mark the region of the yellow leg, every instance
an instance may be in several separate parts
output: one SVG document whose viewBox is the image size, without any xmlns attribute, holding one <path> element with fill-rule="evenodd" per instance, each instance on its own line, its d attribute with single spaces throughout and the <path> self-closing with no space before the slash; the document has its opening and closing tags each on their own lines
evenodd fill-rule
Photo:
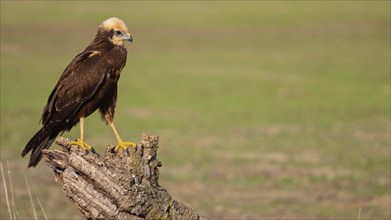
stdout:
<svg viewBox="0 0 391 220">
<path fill-rule="evenodd" d="M 83 140 L 84 140 L 84 118 L 80 118 L 79 127 L 80 125 L 80 139 Z"/>
<path fill-rule="evenodd" d="M 77 140 L 69 143 L 72 145 L 77 145 L 81 147 L 81 148 L 85 150 L 87 149 L 92 150 L 92 147 L 85 142 L 84 139 L 84 118 L 80 118 L 80 123 L 79 121 L 80 129 L 80 137 L 79 139 L 75 139 Z"/>
<path fill-rule="evenodd" d="M 131 142 L 123 142 L 116 129 L 112 121 L 107 120 L 114 133 L 114 135 L 115 135 L 118 142 L 117 145 L 114 150 L 117 152 L 118 152 L 119 148 L 123 148 L 125 150 L 128 146 L 135 147 L 136 145 L 135 143 Z"/>
</svg>

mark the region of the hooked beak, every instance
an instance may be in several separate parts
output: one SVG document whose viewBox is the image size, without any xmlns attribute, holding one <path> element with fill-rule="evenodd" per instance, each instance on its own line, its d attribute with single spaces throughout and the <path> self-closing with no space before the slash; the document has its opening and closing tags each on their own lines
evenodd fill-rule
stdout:
<svg viewBox="0 0 391 220">
<path fill-rule="evenodd" d="M 133 41 L 133 40 L 132 36 L 128 33 L 127 32 L 126 37 L 125 35 L 122 39 L 130 42 L 131 44 Z"/>
</svg>

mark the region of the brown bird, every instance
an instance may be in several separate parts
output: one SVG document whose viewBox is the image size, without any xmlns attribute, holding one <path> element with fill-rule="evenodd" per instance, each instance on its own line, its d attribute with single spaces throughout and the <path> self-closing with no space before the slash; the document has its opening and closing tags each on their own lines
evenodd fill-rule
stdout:
<svg viewBox="0 0 391 220">
<path fill-rule="evenodd" d="M 81 53 L 76 56 L 66 68 L 62 74 L 50 95 L 41 117 L 42 127 L 31 139 L 25 147 L 21 155 L 23 157 L 31 151 L 30 159 L 28 167 L 34 167 L 38 164 L 42 157 L 42 150 L 50 147 L 57 135 L 66 131 L 70 131 L 77 123 L 80 123 L 80 138 L 71 143 L 79 145 L 82 149 L 92 149 L 84 140 L 84 119 L 94 112 L 99 109 L 103 119 L 110 125 L 116 137 L 118 143 L 115 149 L 117 151 L 121 148 L 125 149 L 129 146 L 136 146 L 131 142 L 123 142 L 118 133 L 113 123 L 114 111 L 116 105 L 117 93 L 117 81 L 119 80 L 120 74 L 126 63 L 127 51 L 124 45 L 124 41 L 132 42 L 132 38 L 124 22 L 117 18 L 113 17 L 104 21 L 98 28 L 97 34 L 91 44 Z"/>
</svg>

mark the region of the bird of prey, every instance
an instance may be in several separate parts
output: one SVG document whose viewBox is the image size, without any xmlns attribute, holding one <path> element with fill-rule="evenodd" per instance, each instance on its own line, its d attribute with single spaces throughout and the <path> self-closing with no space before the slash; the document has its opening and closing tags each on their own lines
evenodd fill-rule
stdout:
<svg viewBox="0 0 391 220">
<path fill-rule="evenodd" d="M 118 133 L 113 123 L 114 111 L 116 105 L 117 93 L 117 82 L 120 77 L 120 73 L 126 63 L 127 51 L 124 45 L 124 41 L 132 42 L 132 38 L 125 23 L 119 18 L 113 17 L 106 20 L 99 26 L 95 37 L 90 45 L 82 52 L 76 56 L 66 68 L 60 77 L 56 85 L 50 95 L 41 117 L 42 127 L 30 140 L 25 147 L 21 155 L 23 157 L 31 151 L 30 159 L 28 167 L 34 167 L 38 164 L 42 157 L 42 150 L 50 147 L 57 135 L 66 131 L 70 131 L 76 124 L 80 123 L 80 138 L 70 143 L 78 145 L 85 150 L 92 148 L 84 140 L 84 119 L 94 112 L 99 109 L 103 119 L 110 125 L 115 135 L 118 143 L 114 151 L 118 151 L 121 148 L 125 149 L 129 146 L 136 146 L 131 142 L 123 142 Z"/>
</svg>

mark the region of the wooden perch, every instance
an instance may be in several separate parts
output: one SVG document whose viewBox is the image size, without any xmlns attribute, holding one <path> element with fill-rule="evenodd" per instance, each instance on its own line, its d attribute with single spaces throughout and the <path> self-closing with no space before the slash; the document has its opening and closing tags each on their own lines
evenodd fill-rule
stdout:
<svg viewBox="0 0 391 220">
<path fill-rule="evenodd" d="M 44 156 L 48 158 L 47 162 L 48 166 L 52 168 L 54 172 L 55 181 L 62 187 L 66 195 L 77 207 L 85 218 L 90 219 L 194 219 L 208 219 L 199 215 L 192 209 L 173 199 L 167 191 L 158 184 L 159 174 L 158 168 L 162 165 L 157 159 L 158 137 L 154 136 L 143 135 L 141 142 L 134 148 L 130 147 L 126 150 L 120 149 L 118 153 L 113 152 L 114 147 L 107 147 L 104 158 L 93 151 L 84 151 L 75 145 L 70 145 L 68 139 L 60 137 L 55 142 L 64 148 L 64 151 L 54 150 L 43 150 Z"/>
</svg>

